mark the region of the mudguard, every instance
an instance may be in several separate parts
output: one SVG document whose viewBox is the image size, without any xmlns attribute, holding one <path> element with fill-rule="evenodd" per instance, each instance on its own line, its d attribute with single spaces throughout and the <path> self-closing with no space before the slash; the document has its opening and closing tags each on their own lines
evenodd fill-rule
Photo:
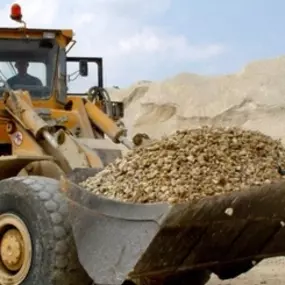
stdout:
<svg viewBox="0 0 285 285">
<path fill-rule="evenodd" d="M 124 280 L 141 278 L 145 277 L 154 279 L 177 274 L 194 269 L 207 269 L 222 275 L 230 268 L 241 265 L 240 272 L 248 270 L 260 260 L 269 257 L 285 255 L 285 182 L 280 182 L 226 195 L 206 198 L 194 203 L 188 203 L 176 205 L 164 204 L 130 204 L 112 200 L 91 193 L 69 180 L 63 179 L 61 183 L 61 188 L 67 199 L 69 207 L 69 214 L 80 261 L 85 269 L 96 284 L 122 284 Z"/>
</svg>

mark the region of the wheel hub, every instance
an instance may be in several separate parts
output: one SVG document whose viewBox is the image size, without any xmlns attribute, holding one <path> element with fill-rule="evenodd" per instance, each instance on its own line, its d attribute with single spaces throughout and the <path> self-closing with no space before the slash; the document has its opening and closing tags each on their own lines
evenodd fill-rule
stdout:
<svg viewBox="0 0 285 285">
<path fill-rule="evenodd" d="M 32 255 L 32 245 L 30 236 L 28 230 L 25 225 L 23 221 L 16 215 L 7 213 L 0 215 L 0 285 L 17 285 L 21 284 L 26 277 L 29 271 L 31 263 Z"/>
<path fill-rule="evenodd" d="M 1 244 L 0 253 L 4 264 L 8 269 L 12 271 L 16 271 L 20 269 L 23 264 L 23 257 L 22 259 L 24 248 L 24 242 L 20 232 L 16 229 L 11 229 L 6 232 L 3 236 Z"/>
</svg>

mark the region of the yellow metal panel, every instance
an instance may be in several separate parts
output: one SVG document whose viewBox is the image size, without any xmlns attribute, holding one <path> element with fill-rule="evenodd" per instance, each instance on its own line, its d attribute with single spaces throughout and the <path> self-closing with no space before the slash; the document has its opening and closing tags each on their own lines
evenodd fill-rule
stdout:
<svg viewBox="0 0 285 285">
<path fill-rule="evenodd" d="M 53 160 L 53 158 L 49 156 L 44 155 L 42 156 L 22 156 L 13 155 L 9 156 L 0 156 L 0 179 L 3 179 L 15 176 L 25 167 L 30 163 L 36 161 L 40 161 L 44 160 L 45 161 L 49 160 Z"/>
<path fill-rule="evenodd" d="M 69 44 L 72 39 L 73 35 L 73 31 L 71 30 L 64 30 L 44 29 L 38 29 L 18 28 L 0 28 L 0 39 L 20 39 L 29 36 L 30 39 L 37 39 L 42 38 L 44 33 L 47 32 L 52 32 L 56 34 L 56 38 L 59 45 L 64 47 L 65 46 Z"/>
</svg>

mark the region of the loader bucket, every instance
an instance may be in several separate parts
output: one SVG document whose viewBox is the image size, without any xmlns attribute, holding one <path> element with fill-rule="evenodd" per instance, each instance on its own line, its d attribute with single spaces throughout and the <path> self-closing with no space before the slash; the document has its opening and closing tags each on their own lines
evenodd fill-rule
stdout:
<svg viewBox="0 0 285 285">
<path fill-rule="evenodd" d="M 87 272 L 96 284 L 122 284 L 125 279 L 152 278 L 157 279 L 177 274 L 194 269 L 208 269 L 221 275 L 229 268 L 234 265 L 245 267 L 245 271 L 254 266 L 255 262 L 267 257 L 285 255 L 285 182 L 277 183 L 217 197 L 206 198 L 195 203 L 189 203 L 177 205 L 161 204 L 149 204 L 145 205 L 124 203 L 107 199 L 90 193 L 69 180 L 62 180 L 62 190 L 66 195 L 69 207 L 69 214 L 80 261 Z"/>
</svg>

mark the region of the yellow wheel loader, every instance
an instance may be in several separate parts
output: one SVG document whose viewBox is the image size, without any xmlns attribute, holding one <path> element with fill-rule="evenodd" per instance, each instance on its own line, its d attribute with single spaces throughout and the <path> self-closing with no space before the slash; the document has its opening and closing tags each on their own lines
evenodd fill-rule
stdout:
<svg viewBox="0 0 285 285">
<path fill-rule="evenodd" d="M 121 154 L 119 144 L 131 148 L 150 138 L 144 134 L 139 134 L 130 142 L 123 127 L 118 126 L 123 114 L 123 107 L 120 103 L 111 101 L 103 86 L 103 67 L 101 58 L 74 58 L 67 57 L 70 46 L 74 45 L 72 30 L 54 30 L 28 29 L 22 19 L 21 6 L 14 4 L 11 11 L 11 18 L 22 25 L 18 28 L 0 28 L 0 76 L 1 80 L 0 121 L 0 285 L 89 285 L 94 284 L 115 285 L 126 284 L 181 285 L 205 285 L 213 271 L 222 279 L 232 278 L 248 270 L 264 258 L 283 255 L 285 251 L 285 208 L 285 188 L 283 183 L 263 187 L 240 193 L 205 199 L 194 204 L 169 205 L 164 203 L 145 205 L 123 203 L 95 195 L 80 187 L 78 183 L 95 174 Z M 88 63 L 95 62 L 98 66 L 98 84 L 82 94 L 67 94 L 67 61 L 78 63 L 78 74 L 83 77 L 88 75 Z"/>
</svg>

